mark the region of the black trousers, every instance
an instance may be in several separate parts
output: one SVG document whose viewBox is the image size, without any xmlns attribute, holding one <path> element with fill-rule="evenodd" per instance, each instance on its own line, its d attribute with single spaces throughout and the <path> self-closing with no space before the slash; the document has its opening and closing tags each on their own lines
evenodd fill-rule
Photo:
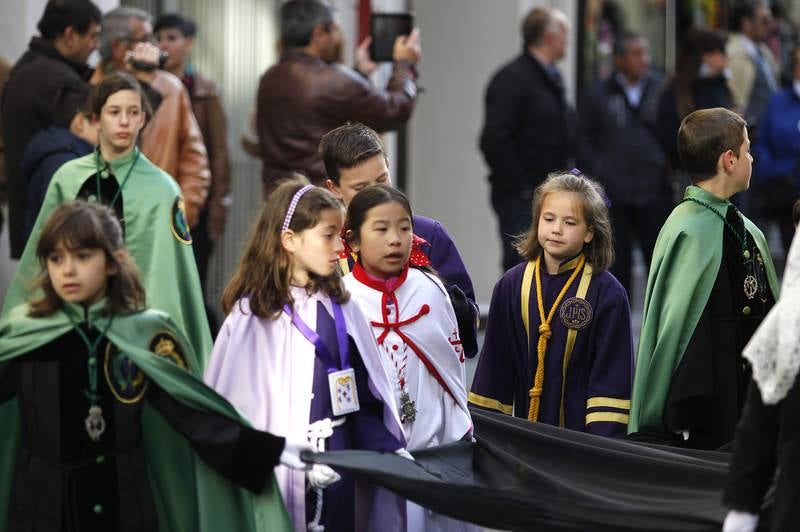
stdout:
<svg viewBox="0 0 800 532">
<path fill-rule="evenodd" d="M 649 268 L 652 258 L 654 246 L 661 228 L 666 220 L 672 207 L 671 197 L 665 196 L 642 206 L 626 204 L 613 203 L 610 212 L 613 231 L 615 260 L 610 270 L 620 282 L 626 290 L 630 301 L 633 297 L 632 290 L 632 257 L 634 242 L 638 244 L 644 256 L 646 266 Z"/>
<path fill-rule="evenodd" d="M 209 261 L 214 247 L 214 241 L 212 240 L 208 231 L 208 225 L 209 211 L 208 207 L 204 207 L 201 211 L 197 225 L 191 229 L 192 239 L 192 248 L 197 266 L 209 325 L 213 339 L 218 331 L 220 322 L 217 311 L 207 303 L 207 278 Z"/>
<path fill-rule="evenodd" d="M 528 231 L 531 225 L 532 213 L 531 194 L 511 194 L 507 192 L 493 189 L 491 193 L 491 204 L 497 216 L 499 230 L 501 238 L 503 255 L 502 260 L 503 272 L 507 270 L 524 260 L 513 246 L 516 237 Z"/>
</svg>

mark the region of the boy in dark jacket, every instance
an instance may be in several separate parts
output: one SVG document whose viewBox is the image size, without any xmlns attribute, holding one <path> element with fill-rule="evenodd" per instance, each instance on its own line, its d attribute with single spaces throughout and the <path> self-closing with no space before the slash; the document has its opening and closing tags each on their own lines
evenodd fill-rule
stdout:
<svg viewBox="0 0 800 532">
<path fill-rule="evenodd" d="M 28 239 L 41 206 L 51 179 L 60 166 L 69 161 L 89 154 L 97 142 L 97 132 L 86 115 L 79 111 L 72 120 L 69 129 L 53 126 L 41 131 L 34 136 L 25 151 L 22 161 L 22 172 L 26 185 L 26 208 L 24 224 L 24 242 Z"/>
</svg>

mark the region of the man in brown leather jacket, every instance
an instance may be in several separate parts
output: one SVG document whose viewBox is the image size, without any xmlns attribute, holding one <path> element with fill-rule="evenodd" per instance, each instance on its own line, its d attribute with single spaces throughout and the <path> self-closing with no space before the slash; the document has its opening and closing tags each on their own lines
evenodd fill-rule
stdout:
<svg viewBox="0 0 800 532">
<path fill-rule="evenodd" d="M 394 68 L 386 89 L 376 88 L 360 73 L 336 63 L 341 58 L 342 36 L 329 8 L 317 0 L 290 0 L 281 6 L 281 40 L 284 52 L 279 62 L 268 70 L 261 78 L 257 100 L 257 128 L 263 165 L 262 175 L 265 197 L 273 188 L 276 180 L 286 176 L 289 171 L 299 171 L 306 174 L 313 183 L 322 185 L 326 176 L 323 163 L 317 148 L 324 133 L 349 121 L 358 121 L 379 132 L 396 128 L 408 120 L 413 109 L 416 94 L 413 67 L 421 57 L 416 30 L 410 36 L 398 38 L 393 50 Z"/>
<path fill-rule="evenodd" d="M 200 211 L 204 205 L 210 184 L 209 162 L 202 135 L 192 110 L 188 94 L 180 79 L 168 72 L 156 68 L 158 49 L 154 46 L 151 16 L 146 11 L 129 7 L 120 7 L 109 12 L 103 17 L 100 41 L 101 65 L 97 68 L 93 82 L 98 83 L 103 74 L 115 70 L 130 70 L 142 85 L 155 112 L 141 133 L 141 151 L 154 163 L 172 176 L 181 187 L 188 222 L 193 229 L 197 224 Z M 148 43 L 143 55 L 145 59 L 134 69 L 129 60 L 131 54 L 140 43 Z M 138 46 L 136 59 L 143 57 L 139 53 L 144 47 Z M 153 53 L 154 57 L 148 57 L 148 52 Z"/>
</svg>

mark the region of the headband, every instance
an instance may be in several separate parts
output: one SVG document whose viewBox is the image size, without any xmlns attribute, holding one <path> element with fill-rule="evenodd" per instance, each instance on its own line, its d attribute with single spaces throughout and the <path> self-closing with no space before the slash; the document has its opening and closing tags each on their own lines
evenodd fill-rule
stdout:
<svg viewBox="0 0 800 532">
<path fill-rule="evenodd" d="M 285 231 L 289 229 L 290 224 L 298 203 L 302 196 L 308 191 L 316 187 L 310 184 L 299 189 L 293 196 L 286 213 L 284 221 L 282 226 L 281 231 Z"/>
</svg>

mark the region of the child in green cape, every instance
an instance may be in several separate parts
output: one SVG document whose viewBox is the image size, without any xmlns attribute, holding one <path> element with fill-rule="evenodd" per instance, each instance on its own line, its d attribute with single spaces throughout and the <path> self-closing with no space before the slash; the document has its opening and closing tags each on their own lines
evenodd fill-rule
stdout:
<svg viewBox="0 0 800 532">
<path fill-rule="evenodd" d="M 136 268 L 123 245 L 122 230 L 110 208 L 78 201 L 59 205 L 45 224 L 35 250 L 42 270 L 35 282 L 41 297 L 11 310 L 0 323 L 0 423 L 4 428 L 0 451 L 0 528 L 17 531 L 45 530 L 78 532 L 87 530 L 152 531 L 289 530 L 288 519 L 271 471 L 279 462 L 302 469 L 298 446 L 286 446 L 283 438 L 252 429 L 228 403 L 191 373 L 198 370 L 190 343 L 166 314 L 145 309 L 145 294 Z M 263 495 L 258 499 L 238 487 Z"/>
</svg>

